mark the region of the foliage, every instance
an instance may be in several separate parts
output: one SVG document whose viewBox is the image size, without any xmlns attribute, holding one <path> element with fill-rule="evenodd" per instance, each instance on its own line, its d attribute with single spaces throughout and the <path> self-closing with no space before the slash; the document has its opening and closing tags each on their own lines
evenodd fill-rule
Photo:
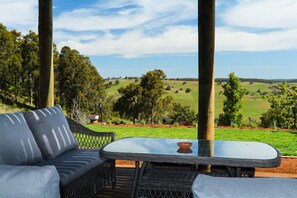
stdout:
<svg viewBox="0 0 297 198">
<path fill-rule="evenodd" d="M 115 117 L 113 119 L 112 117 L 111 123 L 116 125 L 125 124 L 125 121 L 119 118 Z"/>
<path fill-rule="evenodd" d="M 134 124 L 136 123 L 136 120 L 140 120 L 144 119 L 147 122 L 153 123 L 154 122 L 158 123 L 166 111 L 170 110 L 170 105 L 172 100 L 172 96 L 165 96 L 165 92 L 164 85 L 163 81 L 166 76 L 162 70 L 153 70 L 155 71 L 150 71 L 143 75 L 141 79 L 140 84 L 131 83 L 125 87 L 121 87 L 118 91 L 120 95 L 119 99 L 115 102 L 114 106 L 114 110 L 119 112 L 121 117 L 127 119 L 132 119 Z"/>
<path fill-rule="evenodd" d="M 164 99 L 162 97 L 165 93 L 164 87 L 164 83 L 163 81 L 166 77 L 165 73 L 161 70 L 157 70 L 147 72 L 146 74 L 141 77 L 141 80 L 140 85 L 142 88 L 141 99 L 142 97 L 142 106 L 141 104 L 142 110 L 142 116 L 147 122 L 154 123 L 154 119 L 157 119 L 159 115 L 159 110 L 163 107 L 164 103 Z"/>
<path fill-rule="evenodd" d="M 115 103 L 114 106 L 114 111 L 118 111 L 120 114 L 120 116 L 125 118 L 126 119 L 132 119 L 134 124 L 139 117 L 139 115 L 141 112 L 141 106 L 142 108 L 141 100 L 141 96 L 142 88 L 138 83 L 137 85 L 132 83 L 129 84 L 129 85 L 125 87 L 121 87 L 118 91 L 121 96 L 120 97 Z"/>
<path fill-rule="evenodd" d="M 194 111 L 189 108 L 191 107 L 186 105 L 184 106 L 183 106 L 179 103 L 173 103 L 173 109 L 171 113 L 172 114 L 169 114 L 170 119 L 172 124 L 175 123 L 179 123 L 182 125 L 190 126 L 194 124 L 193 123 L 197 121 L 197 116 L 196 116 Z"/>
<path fill-rule="evenodd" d="M 277 87 L 280 93 L 281 94 L 276 95 L 270 94 L 267 98 L 270 104 L 270 108 L 267 112 L 263 113 L 260 119 L 261 119 L 261 126 L 266 127 L 271 127 L 275 125 L 278 127 L 283 128 L 295 128 L 296 116 L 295 118 L 296 111 L 294 114 L 294 109 L 297 104 L 297 86 L 295 85 L 289 86 L 289 84 L 285 82 Z"/>
<path fill-rule="evenodd" d="M 21 62 L 22 60 L 19 48 L 20 40 L 20 34 L 14 30 L 12 31 L 8 31 L 5 26 L 0 23 L 0 78 L 1 80 L 0 87 L 4 92 L 4 99 L 10 99 L 10 92 L 14 93 L 14 101 L 17 102 L 17 98 L 20 92 L 21 86 L 20 82 L 21 66 Z"/>
<path fill-rule="evenodd" d="M 190 88 L 186 88 L 185 93 L 187 93 L 191 92 L 191 89 Z"/>
<path fill-rule="evenodd" d="M 104 85 L 104 80 L 99 74 L 97 70 L 91 63 L 88 57 L 83 56 L 77 51 L 66 46 L 62 48 L 60 55 L 60 60 L 57 69 L 56 77 L 58 81 L 58 89 L 59 101 L 64 108 L 70 113 L 73 108 L 73 104 L 79 102 L 81 110 L 85 112 L 91 111 L 92 112 L 98 112 L 99 103 L 103 103 L 106 96 Z"/>
<path fill-rule="evenodd" d="M 21 83 L 23 88 L 22 93 L 25 96 L 29 98 L 29 100 L 30 104 L 35 106 L 36 108 L 37 106 L 38 97 L 39 81 L 39 47 L 38 45 L 39 39 L 37 34 L 31 31 L 26 35 L 25 35 L 20 43 L 21 54 L 22 58 L 22 62 Z"/>
<path fill-rule="evenodd" d="M 245 92 L 244 88 L 243 90 L 242 88 L 238 78 L 236 77 L 234 73 L 230 73 L 227 83 L 223 84 L 222 86 L 224 90 L 223 93 L 225 95 L 226 99 L 223 106 L 223 111 L 224 113 L 219 115 L 218 125 L 227 126 L 241 126 L 243 121 L 243 114 L 241 113 L 241 109 L 243 105 L 242 97 L 244 96 Z"/>
<path fill-rule="evenodd" d="M 169 85 L 167 85 L 165 89 L 168 91 L 170 91 L 171 90 L 171 86 Z"/>
</svg>

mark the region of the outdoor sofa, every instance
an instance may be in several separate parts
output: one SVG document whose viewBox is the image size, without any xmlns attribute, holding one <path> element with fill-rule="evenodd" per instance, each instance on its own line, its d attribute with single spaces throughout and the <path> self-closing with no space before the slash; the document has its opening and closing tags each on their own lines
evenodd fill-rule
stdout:
<svg viewBox="0 0 297 198">
<path fill-rule="evenodd" d="M 66 118 L 60 106 L 58 105 L 50 108 L 39 109 L 31 112 L 25 112 L 0 114 L 0 197 L 12 198 L 28 198 L 85 197 L 91 197 L 96 193 L 109 185 L 115 186 L 115 164 L 114 160 L 107 160 L 99 157 L 99 149 L 114 140 L 114 133 L 104 132 L 97 133 L 90 130 L 70 119 Z"/>
<path fill-rule="evenodd" d="M 223 177 L 215 177 L 201 174 L 197 176 L 193 183 L 192 188 L 193 198 L 232 198 L 234 197 L 239 198 L 281 198 L 297 197 L 297 179 L 287 178 L 245 178 Z"/>
</svg>

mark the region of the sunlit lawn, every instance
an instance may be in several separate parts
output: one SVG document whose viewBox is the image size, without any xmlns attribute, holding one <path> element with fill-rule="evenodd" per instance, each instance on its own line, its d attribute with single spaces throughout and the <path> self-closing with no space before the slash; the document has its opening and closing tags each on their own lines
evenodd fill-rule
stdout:
<svg viewBox="0 0 297 198">
<path fill-rule="evenodd" d="M 215 128 L 215 140 L 228 140 L 251 141 L 258 141 L 267 143 L 273 146 L 279 150 L 282 155 L 289 156 L 297 156 L 297 132 L 286 131 L 280 130 L 257 130 L 252 129 L 220 128 Z M 126 137 L 155 137 L 172 138 L 176 138 L 197 139 L 197 128 L 160 128 L 144 127 L 140 126 L 136 127 L 126 126 L 105 126 L 93 124 L 87 125 L 87 127 L 93 130 L 101 132 L 111 131 L 116 133 L 116 139 L 120 139 Z"/>
</svg>

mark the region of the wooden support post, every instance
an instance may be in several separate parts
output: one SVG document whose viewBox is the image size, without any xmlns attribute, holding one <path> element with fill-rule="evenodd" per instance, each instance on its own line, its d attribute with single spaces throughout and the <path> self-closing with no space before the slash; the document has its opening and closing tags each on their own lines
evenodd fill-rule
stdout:
<svg viewBox="0 0 297 198">
<path fill-rule="evenodd" d="M 53 58 L 53 27 L 52 4 L 52 0 L 39 0 L 39 24 L 38 28 L 39 38 L 39 64 L 40 69 L 39 86 L 39 102 L 38 107 L 41 108 L 54 106 L 54 81 Z"/>
<path fill-rule="evenodd" d="M 203 139 L 214 140 L 214 61 L 215 27 L 215 0 L 198 0 L 198 39 L 199 47 L 198 51 L 199 55 L 199 106 L 198 129 L 198 138 Z"/>
</svg>

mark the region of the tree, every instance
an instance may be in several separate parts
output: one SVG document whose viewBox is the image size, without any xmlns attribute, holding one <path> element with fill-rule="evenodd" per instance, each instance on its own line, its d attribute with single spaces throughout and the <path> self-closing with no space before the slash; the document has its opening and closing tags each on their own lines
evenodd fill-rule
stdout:
<svg viewBox="0 0 297 198">
<path fill-rule="evenodd" d="M 222 85 L 222 86 L 224 90 L 223 94 L 226 96 L 226 100 L 224 102 L 223 109 L 224 113 L 219 115 L 218 125 L 227 126 L 238 125 L 238 126 L 242 125 L 243 117 L 241 110 L 241 109 L 243 105 L 242 97 L 244 96 L 245 92 L 245 91 L 241 86 L 239 79 L 236 77 L 234 73 L 230 73 L 229 78 L 227 81 L 227 83 Z"/>
<path fill-rule="evenodd" d="M 165 73 L 161 70 L 157 70 L 147 72 L 146 74 L 141 77 L 141 80 L 140 85 L 142 88 L 142 109 L 143 115 L 148 122 L 149 119 L 151 124 L 152 122 L 152 125 L 154 121 L 154 117 L 157 112 L 156 109 L 157 111 L 158 106 L 162 104 L 162 100 L 161 99 L 165 92 L 164 87 L 165 85 L 163 81 L 166 77 Z"/>
<path fill-rule="evenodd" d="M 138 83 L 137 85 L 132 83 L 129 84 L 129 85 L 125 87 L 121 87 L 118 91 L 121 96 L 120 97 L 114 105 L 114 111 L 118 111 L 119 112 L 121 117 L 125 117 L 127 119 L 132 119 L 134 124 L 136 123 L 136 120 L 141 112 L 141 96 L 142 88 Z"/>
<path fill-rule="evenodd" d="M 187 93 L 191 92 L 191 89 L 190 88 L 186 88 L 185 93 Z"/>
<path fill-rule="evenodd" d="M 163 80 L 166 76 L 162 70 L 155 70 L 148 72 L 142 76 L 140 84 L 136 84 L 132 83 L 125 88 L 121 87 L 118 91 L 121 96 L 120 97 L 114 106 L 114 110 L 119 112 L 120 116 L 127 119 L 132 119 L 134 124 L 137 118 L 144 119 L 148 122 L 153 123 L 159 121 L 165 113 L 171 109 L 171 103 L 173 99 L 171 96 L 166 96 L 165 85 Z"/>
<path fill-rule="evenodd" d="M 39 55 L 38 57 L 39 52 L 38 41 L 39 43 L 38 35 L 35 33 L 31 31 L 30 30 L 28 34 L 23 36 L 20 46 L 21 50 L 22 62 L 21 83 L 21 84 L 23 88 L 23 95 L 28 97 L 31 105 L 32 105 L 34 101 L 37 108 L 37 100 L 36 100 L 38 92 L 39 68 Z"/>
<path fill-rule="evenodd" d="M 10 61 L 8 62 L 9 72 L 11 76 L 10 83 L 10 89 L 14 94 L 14 101 L 16 104 L 20 91 L 21 93 L 21 88 L 20 79 L 21 69 L 22 65 L 21 64 L 22 60 L 20 48 L 19 48 L 21 37 L 21 33 L 18 32 L 14 30 L 10 32 L 13 35 L 14 45 L 11 52 L 12 54 Z"/>
<path fill-rule="evenodd" d="M 15 38 L 13 34 L 11 32 L 7 31 L 6 27 L 0 23 L 0 78 L 1 80 L 0 85 L 0 89 L 4 90 L 4 95 L 5 99 L 9 99 L 8 92 L 11 87 L 11 83 L 12 83 L 11 79 L 13 79 L 13 78 L 10 67 L 13 61 L 13 54 L 15 51 Z"/>
<path fill-rule="evenodd" d="M 275 87 L 278 91 L 276 92 L 280 94 L 272 94 L 269 96 L 267 98 L 270 104 L 270 109 L 266 112 L 261 115 L 261 121 L 260 125 L 263 127 L 274 127 L 274 125 L 281 128 L 295 128 L 296 120 L 294 110 L 295 106 L 297 103 L 297 87 L 296 85 L 290 86 L 288 83 L 284 82 L 284 83 Z"/>
<path fill-rule="evenodd" d="M 191 107 L 186 105 L 184 106 L 183 106 L 179 103 L 173 103 L 173 110 L 171 114 L 169 116 L 172 122 L 173 123 L 177 122 L 181 124 L 182 125 L 192 125 L 196 120 L 197 122 L 197 116 L 196 116 L 194 111 L 189 108 Z"/>
<path fill-rule="evenodd" d="M 94 113 L 96 113 L 99 103 L 103 103 L 106 96 L 104 85 L 104 80 L 99 74 L 97 70 L 91 63 L 89 58 L 82 55 L 76 50 L 70 48 L 66 46 L 61 49 L 59 64 L 57 68 L 56 75 L 58 80 L 57 85 L 58 88 L 57 92 L 59 96 L 58 97 L 62 106 L 66 108 L 67 111 L 71 111 L 74 104 L 79 104 L 79 109 L 84 112 L 88 112 L 90 110 Z M 73 101 L 75 100 L 81 100 L 79 101 Z"/>
</svg>

